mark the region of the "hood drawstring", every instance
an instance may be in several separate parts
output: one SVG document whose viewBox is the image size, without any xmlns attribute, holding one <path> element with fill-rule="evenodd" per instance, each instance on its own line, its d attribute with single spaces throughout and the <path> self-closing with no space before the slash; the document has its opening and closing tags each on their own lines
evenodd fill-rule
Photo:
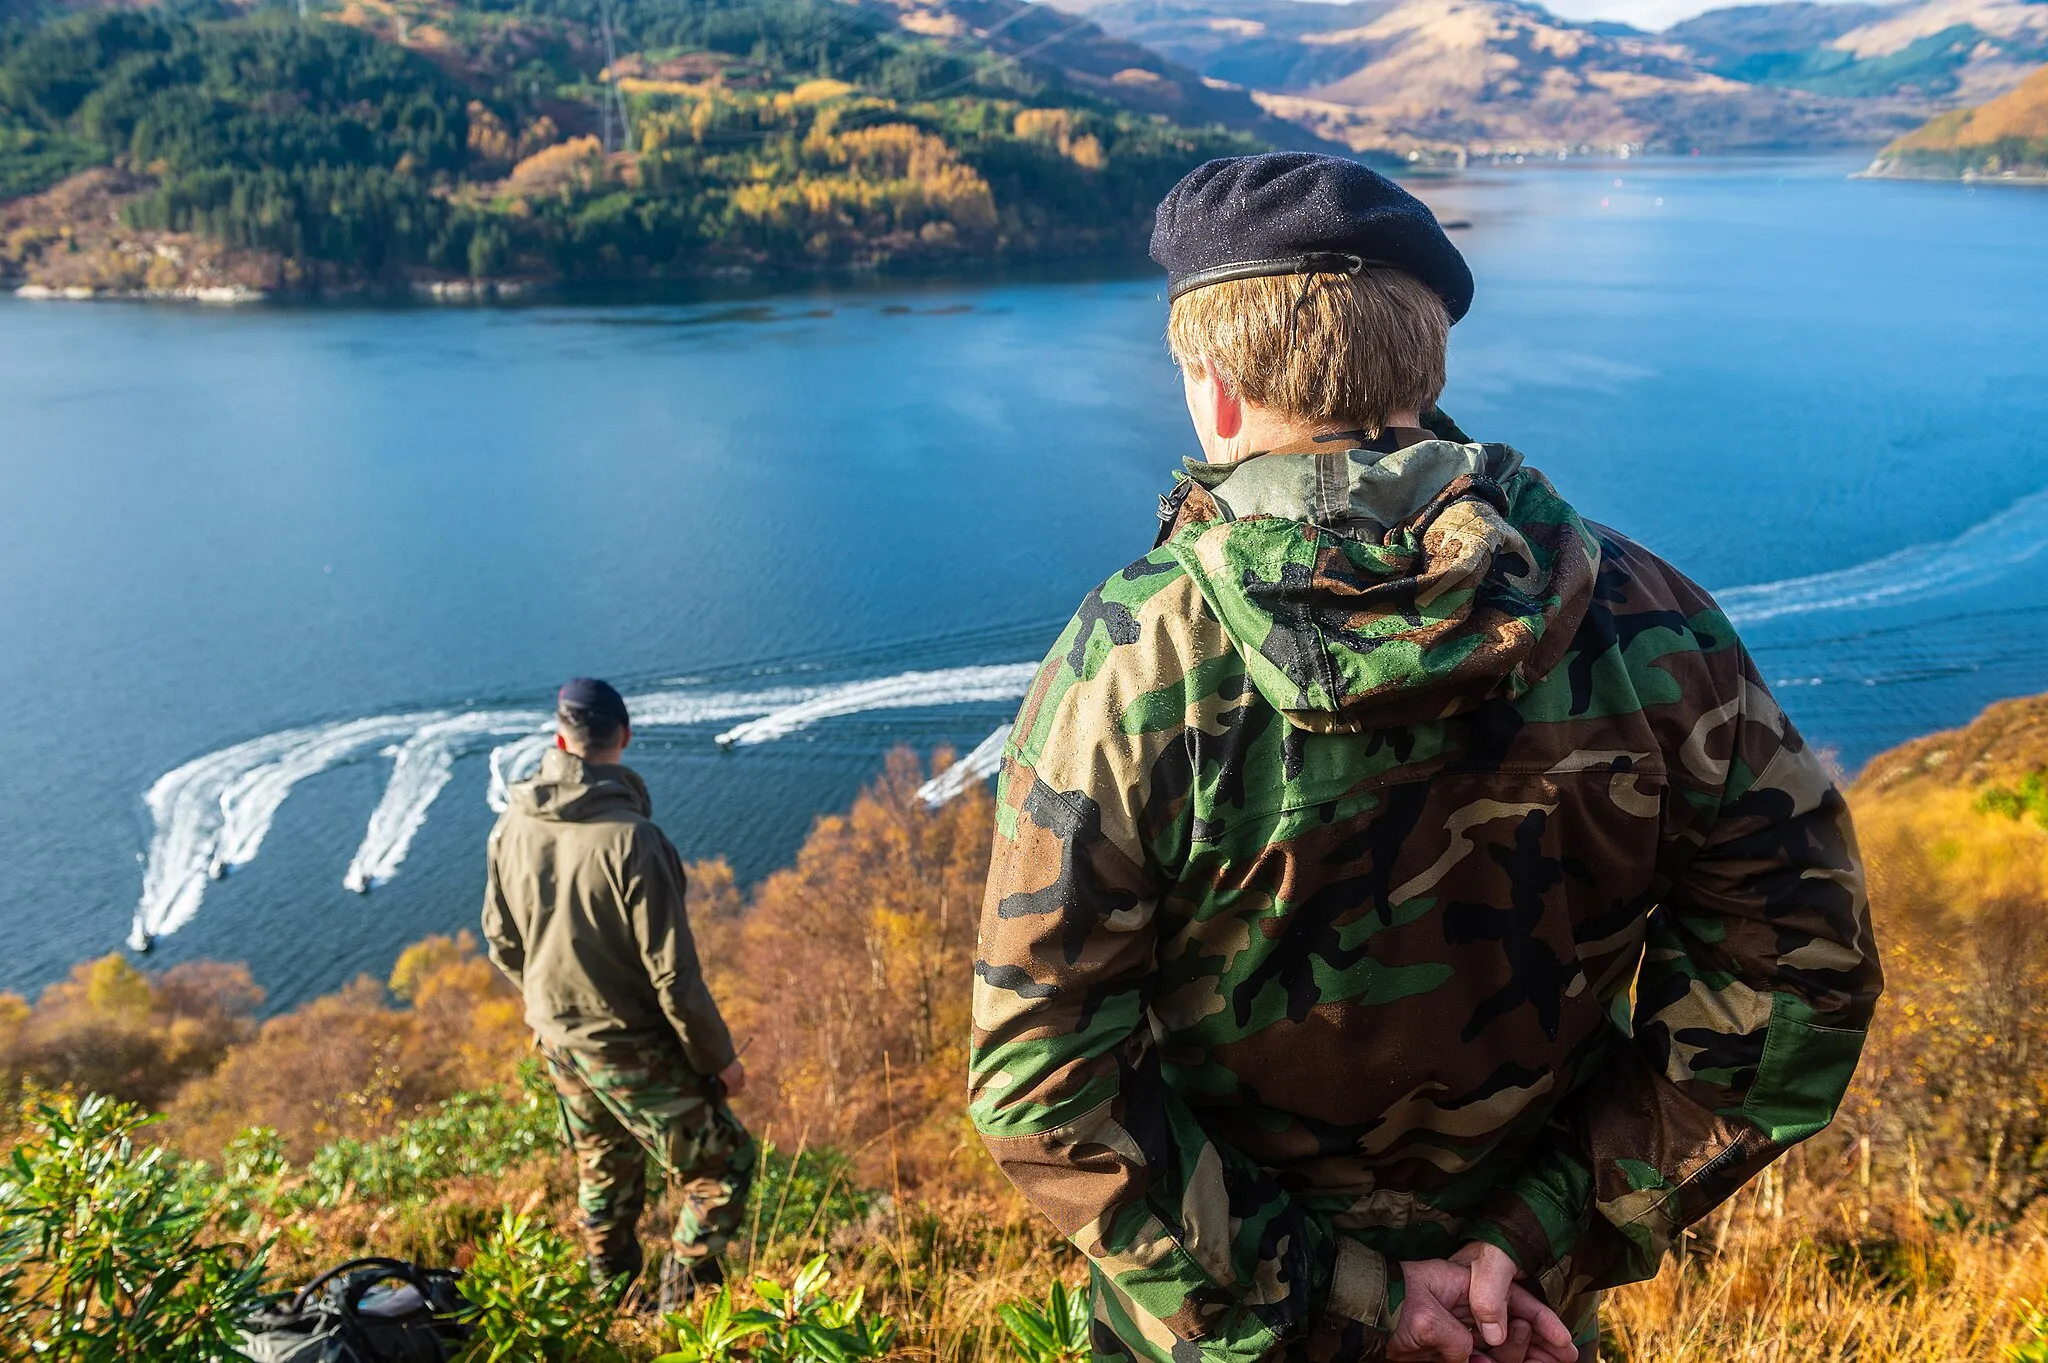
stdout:
<svg viewBox="0 0 2048 1363">
<path fill-rule="evenodd" d="M 1171 491 L 1160 496 L 1158 515 L 1160 524 L 1153 546 L 1156 550 L 1171 537 L 1182 506 L 1193 489 L 1193 480 L 1182 478 Z"/>
</svg>

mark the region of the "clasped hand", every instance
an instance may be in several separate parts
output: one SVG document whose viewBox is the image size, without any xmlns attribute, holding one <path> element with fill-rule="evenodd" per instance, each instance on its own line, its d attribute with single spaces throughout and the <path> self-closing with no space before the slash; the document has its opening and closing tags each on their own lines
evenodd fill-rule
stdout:
<svg viewBox="0 0 2048 1363">
<path fill-rule="evenodd" d="M 1406 1290 L 1386 1355 L 1390 1363 L 1576 1363 L 1578 1352 L 1569 1330 L 1555 1312 L 1515 1279 L 1519 1274 L 1508 1254 L 1493 1245 L 1473 1242 L 1448 1259 L 1408 1261 L 1399 1264 Z"/>
</svg>

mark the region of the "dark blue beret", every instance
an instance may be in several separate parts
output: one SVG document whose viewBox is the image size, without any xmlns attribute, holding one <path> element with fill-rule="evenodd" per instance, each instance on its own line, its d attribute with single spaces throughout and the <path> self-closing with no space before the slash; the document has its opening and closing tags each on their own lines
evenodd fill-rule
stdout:
<svg viewBox="0 0 2048 1363">
<path fill-rule="evenodd" d="M 1442 298 L 1454 323 L 1469 311 L 1474 289 L 1471 271 L 1426 205 L 1387 178 L 1352 160 L 1308 153 L 1273 153 L 1212 160 L 1196 168 L 1175 185 L 1158 207 L 1149 255 L 1169 272 L 1169 299 L 1210 284 L 1259 276 L 1319 273 L 1354 273 L 1364 265 L 1389 266 L 1413 274 Z"/>
<path fill-rule="evenodd" d="M 558 694 L 558 704 L 612 718 L 622 724 L 630 722 L 625 702 L 619 692 L 604 680 L 577 677 L 562 687 Z"/>
</svg>

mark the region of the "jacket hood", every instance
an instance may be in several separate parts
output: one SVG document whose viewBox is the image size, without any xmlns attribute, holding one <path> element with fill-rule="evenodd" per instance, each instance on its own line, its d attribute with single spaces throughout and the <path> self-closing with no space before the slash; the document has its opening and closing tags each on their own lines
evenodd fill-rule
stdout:
<svg viewBox="0 0 2048 1363">
<path fill-rule="evenodd" d="M 559 822 L 583 822 L 624 813 L 651 817 L 651 802 L 642 777 L 624 765 L 586 763 L 580 758 L 556 747 L 545 751 L 538 774 L 533 779 L 513 784 L 509 790 L 509 808 L 529 816 Z"/>
<path fill-rule="evenodd" d="M 1263 454 L 1228 466 L 1189 462 L 1164 545 L 1191 576 L 1240 652 L 1256 690 L 1298 727 L 1320 731 L 1374 727 L 1446 717 L 1495 699 L 1516 700 L 1561 660 L 1590 604 L 1599 556 L 1597 537 L 1543 477 L 1509 447 L 1437 439 L 1387 453 L 1363 450 Z"/>
</svg>

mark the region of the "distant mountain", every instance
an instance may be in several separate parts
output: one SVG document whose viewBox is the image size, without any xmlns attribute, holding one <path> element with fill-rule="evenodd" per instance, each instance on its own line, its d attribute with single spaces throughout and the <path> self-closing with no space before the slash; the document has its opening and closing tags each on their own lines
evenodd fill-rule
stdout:
<svg viewBox="0 0 2048 1363">
<path fill-rule="evenodd" d="M 1739 81 L 1847 97 L 1906 97 L 1935 108 L 1982 101 L 2012 88 L 2033 67 L 2048 60 L 2048 4 L 2018 0 L 1912 0 L 1892 5 L 1797 3 L 1737 7 L 1712 11 L 1672 27 L 1662 36 L 1686 49 L 1700 66 Z"/>
<path fill-rule="evenodd" d="M 1163 115 L 1183 125 L 1216 124 L 1282 146 L 1330 150 L 1335 149 L 1301 126 L 1278 119 L 1258 106 L 1245 90 L 1204 80 L 1202 75 L 1138 43 L 1110 34 L 1079 6 L 1039 4 L 1023 0 L 858 0 L 859 8 L 886 18 L 907 34 L 995 55 L 1056 88 L 1083 94 L 1142 113 Z"/>
<path fill-rule="evenodd" d="M 2014 89 L 1978 107 L 1948 112 L 1886 147 L 1867 173 L 1876 177 L 1911 178 L 1970 178 L 2048 181 L 2048 66 L 2041 67 Z"/>
<path fill-rule="evenodd" d="M 1724 71 L 1761 56 L 1814 49 L 1832 42 L 1852 30 L 1891 14 L 1893 6 L 1859 3 L 1819 3 L 1814 0 L 1790 0 L 1786 3 L 1736 6 L 1714 9 L 1664 29 L 1664 37 L 1687 48 L 1697 62 Z"/>
<path fill-rule="evenodd" d="M 1103 0 L 1088 11 L 1110 32 L 1130 38 L 1214 80 L 1245 86 L 1265 109 L 1356 148 L 1382 147 L 1418 153 L 1455 147 L 1485 152 L 1631 144 L 1656 149 L 1730 150 L 1878 143 L 1926 116 L 1927 105 L 1904 98 L 1855 99 L 1732 78 L 1706 68 L 1690 45 L 1616 24 L 1575 24 L 1523 0 L 1361 0 L 1339 5 L 1299 0 Z"/>
</svg>

